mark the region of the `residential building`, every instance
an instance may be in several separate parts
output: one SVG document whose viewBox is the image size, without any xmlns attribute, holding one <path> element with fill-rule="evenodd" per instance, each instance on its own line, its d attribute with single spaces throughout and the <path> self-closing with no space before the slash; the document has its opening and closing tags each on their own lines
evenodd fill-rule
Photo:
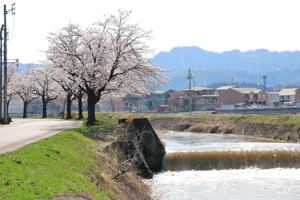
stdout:
<svg viewBox="0 0 300 200">
<path fill-rule="evenodd" d="M 129 112 L 143 112 L 147 110 L 148 110 L 147 103 L 146 105 L 145 97 L 140 96 L 136 95 L 126 95 L 123 99 L 123 101 L 124 105 L 123 110 Z"/>
<path fill-rule="evenodd" d="M 268 98 L 267 107 L 270 107 L 271 108 L 280 106 L 280 99 L 279 92 L 267 92 Z"/>
<path fill-rule="evenodd" d="M 150 94 L 146 95 L 145 100 L 145 105 L 147 106 L 147 110 L 150 111 L 158 111 L 159 106 L 167 104 L 166 103 L 166 96 L 164 92 L 162 91 L 152 91 L 154 92 L 150 92 Z"/>
<path fill-rule="evenodd" d="M 175 90 L 171 89 L 173 90 L 169 90 L 164 93 L 165 95 L 165 103 L 163 104 L 168 105 L 168 107 L 169 111 L 176 112 L 180 111 L 180 106 L 181 100 L 184 95 L 184 93 L 180 90 Z"/>
<path fill-rule="evenodd" d="M 192 105 L 192 109 L 193 111 L 204 110 L 211 110 L 216 108 L 217 106 L 218 95 L 215 94 L 215 89 L 203 87 L 194 87 L 190 89 L 192 90 L 186 89 L 183 90 L 183 94 L 181 110 L 184 111 L 189 111 L 190 101 L 191 100 Z"/>
<path fill-rule="evenodd" d="M 228 86 L 222 86 L 216 89 L 215 94 L 218 95 L 219 95 L 225 91 L 232 88 L 238 88 L 238 86 L 234 86 L 230 85 Z"/>
<path fill-rule="evenodd" d="M 101 98 L 99 102 L 98 102 L 96 106 L 96 110 L 102 112 L 122 112 L 124 107 L 123 97 L 104 97 L 106 98 Z"/>
<path fill-rule="evenodd" d="M 261 105 L 266 106 L 267 104 L 268 96 L 266 92 L 260 89 L 254 88 L 230 88 L 219 95 L 218 103 L 222 108 L 226 108 L 231 107 L 234 105 L 234 107 L 244 107 L 257 105 Z"/>
<path fill-rule="evenodd" d="M 282 89 L 278 92 L 280 97 L 280 104 L 283 105 L 294 105 L 297 103 L 295 102 L 300 102 L 300 89 L 298 88 L 286 88 Z M 296 98 L 297 95 L 297 100 Z"/>
</svg>

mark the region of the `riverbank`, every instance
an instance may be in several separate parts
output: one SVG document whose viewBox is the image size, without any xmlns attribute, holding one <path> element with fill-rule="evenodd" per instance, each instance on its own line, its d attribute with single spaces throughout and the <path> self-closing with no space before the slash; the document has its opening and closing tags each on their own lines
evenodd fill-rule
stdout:
<svg viewBox="0 0 300 200">
<path fill-rule="evenodd" d="M 77 128 L 62 132 L 56 135 L 27 146 L 13 152 L 2 155 L 0 155 L 0 199 L 51 199 L 55 200 L 70 199 L 81 199 L 93 200 L 91 199 L 112 200 L 139 199 L 141 200 L 149 199 L 147 186 L 133 173 L 127 173 L 117 177 L 119 166 L 116 158 L 114 154 L 106 154 L 101 151 L 103 145 L 110 141 L 114 141 L 115 137 L 114 131 L 118 121 L 102 117 L 101 116 L 99 126 L 90 127 L 82 126 Z"/>
<path fill-rule="evenodd" d="M 155 129 L 162 130 L 184 131 L 189 132 L 219 133 L 244 135 L 267 138 L 292 142 L 300 142 L 300 115 L 257 115 L 253 114 L 249 115 L 235 114 L 195 114 L 191 115 L 185 114 L 148 114 L 126 113 L 97 113 L 98 117 L 101 118 L 115 119 L 133 117 L 146 117 L 150 119 L 152 125 Z"/>
<path fill-rule="evenodd" d="M 189 117 L 190 116 L 172 117 L 157 117 L 151 118 L 151 122 L 156 129 L 165 129 L 177 131 L 197 132 L 212 133 L 235 134 L 251 136 L 281 140 L 292 142 L 300 142 L 300 116 L 292 115 L 196 115 Z"/>
</svg>

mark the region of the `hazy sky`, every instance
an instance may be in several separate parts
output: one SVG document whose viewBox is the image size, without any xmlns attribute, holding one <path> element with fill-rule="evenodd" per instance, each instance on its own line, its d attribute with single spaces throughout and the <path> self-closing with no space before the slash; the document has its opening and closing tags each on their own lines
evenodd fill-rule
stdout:
<svg viewBox="0 0 300 200">
<path fill-rule="evenodd" d="M 235 49 L 245 50 L 263 48 L 274 50 L 300 50 L 300 0 L 150 0 L 83 0 L 17 0 L 13 1 L 5 0 L 0 0 L 1 4 L 7 3 L 9 8 L 12 2 L 16 2 L 16 16 L 8 15 L 8 19 L 10 35 L 9 48 L 9 58 L 20 58 L 20 62 L 37 62 L 45 58 L 42 51 L 47 49 L 47 42 L 46 37 L 49 32 L 52 32 L 71 22 L 80 24 L 86 26 L 100 19 L 106 14 L 115 13 L 119 8 L 133 11 L 132 22 L 138 22 L 144 29 L 153 30 L 154 39 L 149 44 L 154 48 L 156 52 L 169 50 L 173 47 L 178 46 L 186 46 L 195 45 L 207 50 L 220 51 Z M 3 21 L 3 16 L 0 20 Z"/>
</svg>

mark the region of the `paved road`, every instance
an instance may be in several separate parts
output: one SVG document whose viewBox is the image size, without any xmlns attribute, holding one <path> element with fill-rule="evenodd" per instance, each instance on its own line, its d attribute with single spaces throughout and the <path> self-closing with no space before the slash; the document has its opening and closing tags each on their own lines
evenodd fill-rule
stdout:
<svg viewBox="0 0 300 200">
<path fill-rule="evenodd" d="M 28 144 L 35 142 L 39 140 L 50 136 L 62 131 L 63 130 L 78 126 L 82 123 L 78 121 L 71 121 L 55 119 L 13 119 L 13 122 L 8 125 L 0 125 L 0 154 L 6 153 L 17 149 Z"/>
</svg>

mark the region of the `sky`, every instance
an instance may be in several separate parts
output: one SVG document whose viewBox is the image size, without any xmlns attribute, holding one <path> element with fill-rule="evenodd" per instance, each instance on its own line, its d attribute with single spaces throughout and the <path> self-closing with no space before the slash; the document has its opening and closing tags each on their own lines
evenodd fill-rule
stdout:
<svg viewBox="0 0 300 200">
<path fill-rule="evenodd" d="M 288 51 L 300 50 L 300 0 L 294 0 L 150 0 L 83 0 L 14 0 L 0 0 L 0 13 L 3 13 L 3 4 L 10 8 L 11 3 L 16 2 L 16 15 L 8 14 L 8 27 L 9 31 L 8 58 L 19 58 L 21 63 L 41 63 L 45 58 L 44 51 L 48 48 L 47 35 L 58 30 L 69 23 L 77 23 L 84 27 L 102 19 L 104 15 L 116 13 L 118 9 L 132 10 L 132 22 L 137 23 L 145 29 L 153 31 L 153 38 L 149 44 L 156 54 L 160 51 L 169 51 L 172 47 L 181 46 L 197 46 L 207 50 L 219 52 L 235 49 L 244 51 L 262 48 L 277 51 L 290 50 Z M 4 17 L 0 16 L 0 24 Z"/>
</svg>

